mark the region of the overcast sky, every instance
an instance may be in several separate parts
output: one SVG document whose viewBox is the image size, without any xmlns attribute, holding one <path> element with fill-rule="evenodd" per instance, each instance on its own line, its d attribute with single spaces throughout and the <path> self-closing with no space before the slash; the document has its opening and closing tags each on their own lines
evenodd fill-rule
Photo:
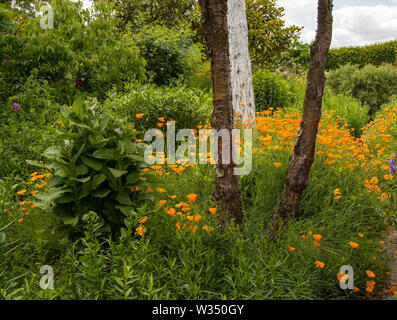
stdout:
<svg viewBox="0 0 397 320">
<path fill-rule="evenodd" d="M 397 0 L 334 0 L 334 22 L 333 47 L 364 45 L 392 40 L 397 40 Z M 304 26 L 302 33 L 302 40 L 309 42 L 314 40 L 316 27 L 317 0 L 278 0 L 277 3 L 285 8 L 285 19 L 288 24 L 294 24 Z"/>
<path fill-rule="evenodd" d="M 364 45 L 392 40 L 397 40 L 397 0 L 334 0 L 335 9 L 334 12 L 334 31 L 332 47 L 351 46 Z M 303 26 L 302 36 L 302 40 L 306 42 L 310 42 L 314 40 L 316 27 L 317 16 L 317 0 L 277 0 L 277 3 L 285 8 L 285 19 L 288 25 L 293 24 Z M 84 0 L 85 8 L 90 1 Z"/>
</svg>

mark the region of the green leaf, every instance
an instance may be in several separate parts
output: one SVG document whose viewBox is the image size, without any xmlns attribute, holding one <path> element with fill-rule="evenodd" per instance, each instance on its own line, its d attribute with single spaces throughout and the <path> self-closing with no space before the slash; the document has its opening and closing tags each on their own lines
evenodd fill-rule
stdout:
<svg viewBox="0 0 397 320">
<path fill-rule="evenodd" d="M 115 208 L 121 211 L 124 215 L 129 216 L 133 210 L 133 208 L 129 206 L 124 206 L 116 205 Z"/>
<path fill-rule="evenodd" d="M 89 177 L 81 178 L 82 179 L 74 178 L 69 178 L 73 181 L 77 181 L 83 183 L 85 183 L 91 180 L 91 176 L 87 176 Z"/>
<path fill-rule="evenodd" d="M 109 170 L 115 178 L 118 178 L 128 173 L 128 171 L 124 171 L 108 167 L 110 168 L 108 168 Z"/>
<path fill-rule="evenodd" d="M 52 161 L 48 166 L 55 171 L 55 174 L 63 178 L 67 178 L 69 175 L 69 169 L 67 165 L 54 161 Z"/>
<path fill-rule="evenodd" d="M 61 220 L 62 220 L 64 224 L 68 225 L 75 226 L 78 224 L 79 218 L 77 215 L 76 217 L 74 216 L 70 217 L 66 216 L 64 217 L 62 217 Z"/>
<path fill-rule="evenodd" d="M 47 168 L 47 165 L 44 164 L 39 162 L 40 161 L 30 160 L 26 160 L 27 163 L 32 166 L 43 168 Z"/>
<path fill-rule="evenodd" d="M 81 157 L 82 162 L 87 166 L 97 171 L 98 171 L 102 170 L 103 166 L 103 164 L 99 161 L 88 157 L 84 155 Z"/>
<path fill-rule="evenodd" d="M 123 192 L 117 195 L 116 199 L 120 204 L 129 206 L 132 205 L 133 205 L 133 203 L 130 198 L 129 193 L 128 191 L 123 191 Z"/>
<path fill-rule="evenodd" d="M 85 143 L 83 143 L 83 144 L 78 151 L 73 157 L 71 163 L 74 165 L 82 153 L 85 147 Z"/>
<path fill-rule="evenodd" d="M 58 146 L 54 146 L 50 147 L 44 151 L 43 156 L 49 159 L 57 159 L 61 157 L 62 155 L 62 148 Z"/>
<path fill-rule="evenodd" d="M 134 173 L 129 174 L 126 178 L 127 183 L 132 185 L 139 181 L 140 175 L 140 174 L 136 172 Z"/>
<path fill-rule="evenodd" d="M 80 120 L 83 120 L 85 115 L 87 111 L 87 107 L 81 97 L 79 97 L 75 99 L 73 104 L 72 107 L 72 112 L 74 112 Z"/>
<path fill-rule="evenodd" d="M 56 204 L 64 204 L 71 203 L 75 201 L 75 197 L 72 193 L 68 193 L 66 194 L 65 194 L 56 199 Z"/>
<path fill-rule="evenodd" d="M 92 156 L 95 158 L 99 159 L 108 160 L 113 160 L 117 159 L 117 150 L 115 149 L 102 149 L 95 151 Z"/>
<path fill-rule="evenodd" d="M 76 176 L 81 176 L 85 175 L 89 173 L 89 171 L 88 167 L 82 164 L 80 164 L 76 169 Z"/>
<path fill-rule="evenodd" d="M 92 196 L 98 198 L 104 198 L 110 194 L 111 190 L 106 188 L 104 189 L 100 189 L 96 190 L 91 193 Z"/>
<path fill-rule="evenodd" d="M 136 145 L 132 142 L 127 140 L 124 140 L 119 142 L 119 144 L 123 146 L 123 149 L 125 153 L 129 154 L 133 154 L 137 150 Z"/>
<path fill-rule="evenodd" d="M 69 189 L 59 188 L 55 188 L 51 189 L 47 192 L 42 191 L 32 196 L 35 196 L 33 197 L 41 201 L 41 205 L 44 206 L 49 206 L 51 202 L 51 201 L 55 201 L 56 199 L 69 192 L 70 191 Z"/>
<path fill-rule="evenodd" d="M 108 126 L 109 122 L 111 119 L 112 118 L 108 116 L 108 117 L 103 118 L 100 123 L 99 131 L 102 133 L 106 128 Z"/>
<path fill-rule="evenodd" d="M 92 180 L 88 182 L 83 185 L 82 192 L 79 198 L 80 199 L 81 199 L 89 195 L 91 191 L 93 191 L 97 189 L 99 185 L 103 183 L 106 179 L 106 177 L 103 173 L 96 175 L 92 178 Z"/>
<path fill-rule="evenodd" d="M 132 160 L 135 160 L 137 162 L 145 162 L 145 159 L 141 156 L 133 154 L 125 154 L 124 157 L 126 157 Z"/>
</svg>

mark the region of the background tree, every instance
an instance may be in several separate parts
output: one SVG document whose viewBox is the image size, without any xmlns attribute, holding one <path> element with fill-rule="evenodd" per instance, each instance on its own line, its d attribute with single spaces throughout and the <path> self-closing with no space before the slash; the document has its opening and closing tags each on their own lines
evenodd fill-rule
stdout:
<svg viewBox="0 0 397 320">
<path fill-rule="evenodd" d="M 198 29 L 200 26 L 200 12 L 198 2 L 194 0 L 111 0 L 113 1 L 123 28 L 128 24 L 134 29 L 153 24 L 161 24 L 171 28 L 182 24 L 194 25 Z"/>
<path fill-rule="evenodd" d="M 265 67 L 269 67 L 281 53 L 292 46 L 302 28 L 295 26 L 285 26 L 284 15 L 284 8 L 278 6 L 275 0 L 246 0 L 246 12 L 248 23 L 249 44 L 251 60 L 257 65 Z M 114 0 L 118 14 L 121 21 L 121 26 L 125 27 L 129 22 L 134 30 L 143 26 L 150 24 L 162 24 L 168 27 L 187 26 L 194 31 L 194 41 L 204 42 L 203 37 L 201 33 L 200 8 L 197 0 Z"/>
<path fill-rule="evenodd" d="M 257 65 L 264 67 L 268 67 L 279 57 L 280 53 L 285 51 L 293 45 L 294 41 L 298 36 L 302 28 L 295 26 L 286 27 L 283 19 L 284 15 L 284 8 L 277 5 L 276 0 L 246 0 L 248 26 L 249 28 L 249 44 L 251 59 Z"/>
<path fill-rule="evenodd" d="M 333 0 L 318 0 L 318 26 L 315 40 L 310 49 L 310 65 L 307 77 L 307 85 L 303 108 L 303 114 L 297 139 L 295 144 L 285 185 L 283 194 L 279 208 L 275 213 L 272 218 L 270 227 L 273 228 L 273 232 L 277 231 L 281 222 L 286 222 L 288 218 L 293 217 L 297 215 L 302 195 L 308 184 L 310 170 L 314 161 L 316 140 L 321 115 L 322 101 L 326 79 L 325 74 L 326 59 L 332 40 L 332 33 L 333 15 L 332 17 L 333 4 Z"/>
</svg>

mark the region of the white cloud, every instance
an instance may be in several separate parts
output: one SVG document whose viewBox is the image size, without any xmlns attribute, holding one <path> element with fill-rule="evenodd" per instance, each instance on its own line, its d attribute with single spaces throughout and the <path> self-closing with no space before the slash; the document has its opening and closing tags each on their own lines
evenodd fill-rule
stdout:
<svg viewBox="0 0 397 320">
<path fill-rule="evenodd" d="M 397 39 L 397 0 L 392 0 L 389 5 L 376 5 L 371 6 L 365 5 L 344 5 L 339 7 L 334 10 L 334 32 L 332 47 L 363 45 Z M 302 40 L 309 42 L 314 39 L 316 27 L 317 0 L 301 0 L 297 1 L 285 0 L 279 0 L 278 3 L 285 8 L 286 18 L 287 24 L 295 24 L 306 27 L 302 32 Z"/>
</svg>

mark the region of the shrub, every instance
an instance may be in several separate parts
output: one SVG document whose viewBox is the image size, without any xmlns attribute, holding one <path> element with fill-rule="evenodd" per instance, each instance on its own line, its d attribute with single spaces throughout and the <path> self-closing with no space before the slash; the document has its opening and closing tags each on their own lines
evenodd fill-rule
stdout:
<svg viewBox="0 0 397 320">
<path fill-rule="evenodd" d="M 152 85 L 144 86 L 131 86 L 125 94 L 114 94 L 110 96 L 105 105 L 113 106 L 118 114 L 127 116 L 130 122 L 134 124 L 137 129 L 141 129 L 158 128 L 157 124 L 160 123 L 159 118 L 163 116 L 165 121 L 175 119 L 177 128 L 181 129 L 186 128 L 194 128 L 205 123 L 210 118 L 211 104 L 211 100 L 209 95 L 197 90 L 189 89 L 182 87 L 166 87 L 162 88 Z M 141 118 L 136 118 L 136 114 L 141 114 L 145 115 Z"/>
<path fill-rule="evenodd" d="M 362 104 L 357 100 L 350 96 L 345 95 L 341 94 L 336 95 L 332 94 L 329 90 L 326 90 L 323 101 L 323 110 L 337 118 L 343 123 L 347 124 L 351 131 L 354 136 L 358 138 L 362 135 L 362 128 L 368 123 L 369 119 L 369 110 L 368 106 Z"/>
<path fill-rule="evenodd" d="M 332 70 L 337 69 L 345 65 L 349 64 L 358 65 L 362 67 L 368 64 L 379 66 L 386 63 L 388 64 L 392 64 L 396 62 L 396 57 L 397 41 L 392 41 L 384 43 L 360 47 L 349 47 L 334 49 L 330 49 L 327 59 L 327 70 Z"/>
<path fill-rule="evenodd" d="M 52 136 L 47 133 L 46 125 L 50 126 L 55 124 L 57 114 L 59 110 L 59 106 L 52 102 L 54 92 L 47 87 L 48 82 L 44 80 L 36 80 L 34 74 L 17 90 L 19 91 L 16 95 L 9 97 L 7 103 L 0 105 L 0 120 L 1 124 L 0 131 L 0 151 L 1 155 L 0 162 L 0 176 L 7 176 L 13 172 L 17 174 L 27 173 L 29 167 L 25 161 L 26 158 L 40 160 L 46 145 L 52 141 Z M 13 104 L 18 104 L 20 107 L 13 109 Z"/>
<path fill-rule="evenodd" d="M 0 70 L 9 83 L 14 84 L 24 83 L 32 73 L 36 72 L 39 78 L 46 79 L 53 88 L 60 88 L 61 94 L 56 96 L 57 102 L 64 104 L 70 104 L 70 96 L 77 89 L 83 92 L 93 93 L 99 98 L 104 98 L 107 91 L 114 86 L 121 88 L 124 81 L 145 81 L 145 61 L 140 55 L 137 47 L 129 33 L 120 33 L 118 29 L 118 21 L 113 13 L 114 5 L 108 1 L 97 1 L 93 4 L 94 14 L 82 9 L 82 2 L 75 3 L 67 0 L 57 0 L 52 3 L 56 17 L 54 29 L 49 32 L 41 29 L 39 22 L 40 16 L 29 19 L 26 24 L 22 24 L 16 33 L 0 34 L 0 57 L 6 61 L 0 62 Z"/>
<path fill-rule="evenodd" d="M 197 55 L 199 49 L 193 45 L 190 31 L 173 29 L 168 28 L 164 26 L 151 26 L 142 28 L 136 35 L 135 38 L 143 56 L 147 60 L 147 65 L 146 69 L 148 78 L 157 85 L 168 85 L 179 79 L 185 79 L 194 71 L 194 65 L 192 60 L 192 56 Z"/>
<path fill-rule="evenodd" d="M 37 201 L 36 205 L 43 209 L 52 211 L 60 217 L 66 229 L 72 233 L 81 232 L 81 224 L 86 214 L 91 211 L 96 212 L 100 217 L 106 231 L 117 232 L 124 221 L 124 215 L 128 215 L 138 203 L 139 197 L 136 187 L 142 183 L 140 170 L 143 165 L 144 159 L 140 156 L 141 145 L 133 142 L 135 135 L 125 121 L 117 121 L 99 110 L 96 103 L 90 108 L 78 98 L 73 105 L 72 110 L 63 107 L 59 130 L 57 130 L 57 144 L 47 149 L 43 155 L 49 160 L 44 166 L 54 174 L 47 184 L 48 191 L 35 194 Z M 39 162 L 29 161 L 33 165 L 42 166 Z"/>
<path fill-rule="evenodd" d="M 390 96 L 391 96 L 397 92 L 397 70 L 390 66 L 383 66 L 377 67 L 370 65 L 368 65 L 361 69 L 356 66 L 346 65 L 337 70 L 334 71 L 329 74 L 327 83 L 333 92 L 339 94 L 339 93 L 348 94 L 357 99 L 363 104 L 369 105 L 371 115 L 378 111 L 381 105 L 389 101 Z"/>
<path fill-rule="evenodd" d="M 256 72 L 253 77 L 253 81 L 256 109 L 258 111 L 262 111 L 267 109 L 271 107 L 276 108 L 285 108 L 290 106 L 296 101 L 296 97 L 293 93 L 287 81 L 280 76 L 263 69 Z"/>
</svg>

